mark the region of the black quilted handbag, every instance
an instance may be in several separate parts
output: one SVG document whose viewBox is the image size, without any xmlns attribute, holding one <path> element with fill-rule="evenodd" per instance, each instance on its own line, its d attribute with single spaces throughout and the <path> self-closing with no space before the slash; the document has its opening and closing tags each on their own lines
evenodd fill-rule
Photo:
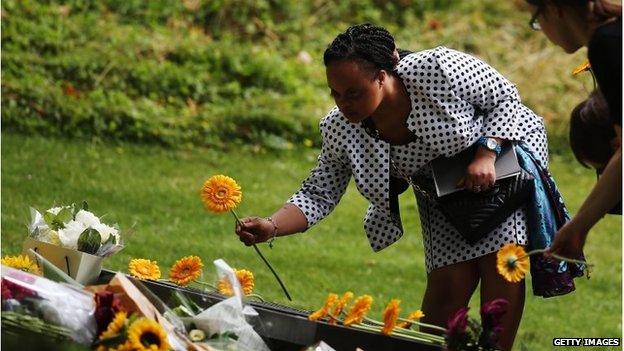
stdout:
<svg viewBox="0 0 624 351">
<path fill-rule="evenodd" d="M 534 191 L 533 177 L 527 172 L 523 170 L 519 174 L 503 179 L 497 180 L 495 186 L 487 190 L 477 193 L 466 190 L 459 191 L 451 194 L 439 197 L 435 195 L 435 187 L 431 178 L 416 177 L 412 180 L 406 179 L 414 188 L 419 195 L 429 202 L 437 206 L 449 221 L 469 244 L 473 245 L 495 228 L 504 220 L 531 198 Z"/>
<path fill-rule="evenodd" d="M 525 203 L 532 196 L 534 184 L 533 177 L 523 169 L 518 175 L 498 180 L 494 187 L 482 192 L 476 193 L 464 190 L 437 198 L 437 204 L 441 211 L 467 242 L 473 245 L 495 228 L 510 215 Z"/>
</svg>

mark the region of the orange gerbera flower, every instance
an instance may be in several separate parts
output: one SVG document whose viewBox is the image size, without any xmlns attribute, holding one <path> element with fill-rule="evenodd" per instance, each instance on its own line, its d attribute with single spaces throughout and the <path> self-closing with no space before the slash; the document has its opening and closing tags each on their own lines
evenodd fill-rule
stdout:
<svg viewBox="0 0 624 351">
<path fill-rule="evenodd" d="M 518 282 L 522 280 L 529 268 L 529 260 L 523 247 L 515 244 L 507 244 L 497 252 L 497 270 L 508 282 Z"/>
<path fill-rule="evenodd" d="M 332 313 L 333 316 L 339 317 L 348 301 L 353 297 L 353 293 L 349 291 L 347 291 L 335 305 L 333 308 Z M 329 323 L 330 324 L 335 324 L 336 320 L 330 316 Z"/>
<path fill-rule="evenodd" d="M 327 298 L 323 306 L 318 310 L 313 313 L 309 316 L 309 320 L 318 320 L 327 316 L 328 313 L 330 308 L 335 305 L 338 299 L 338 295 L 333 293 L 330 293 Z"/>
<path fill-rule="evenodd" d="M 408 320 L 413 321 L 418 321 L 425 316 L 423 312 L 420 310 L 416 310 L 409 314 L 407 318 Z M 411 328 L 412 324 L 413 323 L 407 322 L 403 322 L 398 325 L 398 327 L 407 329 Z"/>
<path fill-rule="evenodd" d="M 169 274 L 171 281 L 179 285 L 184 286 L 197 279 L 201 275 L 203 264 L 200 258 L 196 256 L 187 256 L 178 260 L 172 267 Z"/>
<path fill-rule="evenodd" d="M 141 279 L 147 279 L 156 280 L 160 278 L 161 274 L 160 270 L 156 261 L 151 261 L 147 259 L 132 259 L 129 263 L 129 272 L 135 277 Z"/>
<path fill-rule="evenodd" d="M 382 333 L 386 335 L 390 335 L 395 327 L 399 316 L 400 310 L 400 300 L 396 299 L 392 299 L 386 307 L 384 311 L 383 316 L 384 325 L 382 329 Z"/>
<path fill-rule="evenodd" d="M 236 277 L 240 284 L 243 291 L 244 295 L 249 295 L 253 293 L 254 285 L 254 276 L 252 272 L 244 269 L 240 270 L 234 269 Z M 225 277 L 218 281 L 217 287 L 218 293 L 228 296 L 232 296 L 234 293 L 231 285 L 228 279 Z"/>
<path fill-rule="evenodd" d="M 201 194 L 202 200 L 207 210 L 216 213 L 223 213 L 235 209 L 242 199 L 242 195 L 241 188 L 234 179 L 224 175 L 215 175 L 206 180 L 201 190 Z"/>
<path fill-rule="evenodd" d="M 578 66 L 573 70 L 572 75 L 575 76 L 585 71 L 587 71 L 591 69 L 591 66 L 589 60 L 586 60 L 585 62 Z"/>
<path fill-rule="evenodd" d="M 346 316 L 344 321 L 344 325 L 347 326 L 354 324 L 358 324 L 362 322 L 366 314 L 371 308 L 373 302 L 373 298 L 369 295 L 362 295 L 356 299 L 353 305 Z"/>
</svg>

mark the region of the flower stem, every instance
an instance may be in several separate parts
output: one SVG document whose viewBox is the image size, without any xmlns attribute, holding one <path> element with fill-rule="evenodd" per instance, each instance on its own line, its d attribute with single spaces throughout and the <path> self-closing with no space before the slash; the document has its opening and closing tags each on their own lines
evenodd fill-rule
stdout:
<svg viewBox="0 0 624 351">
<path fill-rule="evenodd" d="M 194 280 L 194 282 L 199 284 L 202 285 L 206 286 L 212 289 L 213 291 L 217 291 L 217 288 L 213 285 L 209 283 L 197 280 Z"/>
<path fill-rule="evenodd" d="M 280 278 L 277 273 L 272 267 L 271 265 L 261 252 L 255 243 L 253 245 L 254 249 L 270 270 L 278 282 L 289 301 L 293 301 L 287 289 Z M 231 210 L 231 212 L 234 216 L 238 224 L 242 227 L 242 223 L 237 215 L 234 210 Z"/>
<path fill-rule="evenodd" d="M 378 321 L 365 316 L 364 319 L 364 321 L 366 321 L 370 323 L 375 325 L 382 326 L 385 324 Z"/>
<path fill-rule="evenodd" d="M 264 262 L 273 274 L 289 301 L 293 301 L 287 289 L 280 278 L 277 273 L 272 267 L 268 261 L 263 255 L 255 243 L 253 246 L 256 251 L 260 257 Z"/>
<path fill-rule="evenodd" d="M 444 328 L 436 325 L 429 324 L 403 318 L 398 318 L 399 321 L 406 322 L 429 328 L 434 329 L 445 332 L 447 332 L 447 329 Z"/>
<path fill-rule="evenodd" d="M 245 297 L 252 297 L 257 299 L 262 302 L 266 302 L 265 301 L 260 295 L 256 294 L 247 294 L 249 295 L 245 295 Z"/>
<path fill-rule="evenodd" d="M 583 264 L 589 267 L 593 267 L 593 264 L 589 264 L 588 262 L 581 260 L 567 258 L 553 253 L 549 255 L 561 261 L 563 261 L 571 263 Z M 548 249 L 546 248 L 544 249 L 538 249 L 530 251 L 524 255 L 517 258 L 516 261 L 520 260 L 535 254 L 542 253 L 546 252 Z"/>
<path fill-rule="evenodd" d="M 437 338 L 433 340 L 427 337 L 412 335 L 405 333 L 394 333 L 394 331 L 392 335 L 400 336 L 409 339 L 424 342 L 422 343 L 427 343 L 431 345 L 439 345 L 442 340 L 438 341 Z M 362 324 L 355 324 L 350 327 L 357 329 L 374 332 L 378 333 L 380 332 L 380 328 L 369 326 Z"/>
</svg>

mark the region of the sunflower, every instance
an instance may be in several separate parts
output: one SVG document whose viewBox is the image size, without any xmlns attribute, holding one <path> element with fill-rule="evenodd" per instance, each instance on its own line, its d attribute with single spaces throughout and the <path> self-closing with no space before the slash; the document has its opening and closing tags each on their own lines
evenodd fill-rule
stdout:
<svg viewBox="0 0 624 351">
<path fill-rule="evenodd" d="M 1 264 L 30 273 L 38 275 L 41 275 L 42 273 L 40 269 L 36 263 L 30 259 L 30 257 L 26 255 L 19 255 L 17 256 L 6 256 L 0 260 Z"/>
<path fill-rule="evenodd" d="M 99 338 L 100 340 L 113 337 L 117 335 L 121 332 L 125 325 L 127 318 L 127 313 L 123 311 L 117 313 L 113 319 L 108 325 L 107 329 L 100 334 Z"/>
<path fill-rule="evenodd" d="M 358 324 L 362 322 L 366 314 L 370 309 L 373 302 L 373 298 L 369 295 L 362 295 L 356 299 L 353 305 L 345 318 L 344 323 L 345 326 L 348 326 L 352 324 Z"/>
<path fill-rule="evenodd" d="M 187 256 L 180 259 L 171 267 L 169 275 L 171 281 L 179 285 L 184 286 L 195 280 L 200 276 L 202 272 L 203 264 L 200 258 L 196 256 Z"/>
<path fill-rule="evenodd" d="M 234 269 L 236 277 L 240 284 L 243 291 L 244 295 L 249 295 L 253 293 L 254 285 L 254 277 L 253 273 L 247 270 L 238 270 Z M 224 295 L 229 296 L 233 295 L 233 291 L 232 287 L 230 283 L 226 277 L 225 277 L 218 281 L 217 288 L 219 293 Z"/>
<path fill-rule="evenodd" d="M 132 350 L 141 351 L 169 351 L 170 347 L 168 343 L 167 336 L 161 325 L 154 321 L 145 318 L 141 318 L 132 323 L 128 331 L 128 341 Z"/>
<path fill-rule="evenodd" d="M 241 188 L 234 179 L 224 175 L 216 175 L 206 180 L 201 190 L 201 195 L 204 205 L 208 211 L 219 213 L 226 212 L 235 209 L 237 205 L 241 202 L 242 196 Z"/>
<path fill-rule="evenodd" d="M 420 310 L 416 310 L 409 314 L 409 315 L 406 320 L 413 321 L 417 321 L 424 317 L 424 313 Z M 398 325 L 398 327 L 407 329 L 411 328 L 412 324 L 413 323 L 407 322 L 403 322 Z"/>
<path fill-rule="evenodd" d="M 333 293 L 330 293 L 327 298 L 322 308 L 309 315 L 309 320 L 314 320 L 312 321 L 318 320 L 325 317 L 329 313 L 329 309 L 333 306 L 334 306 L 338 299 L 338 295 Z"/>
<path fill-rule="evenodd" d="M 591 66 L 589 60 L 586 60 L 585 62 L 578 66 L 573 70 L 572 75 L 575 76 L 585 71 L 587 71 L 591 69 Z"/>
<path fill-rule="evenodd" d="M 120 344 L 115 347 L 100 345 L 96 348 L 96 351 L 134 351 L 134 349 L 133 349 L 128 341 L 124 342 L 126 343 Z"/>
<path fill-rule="evenodd" d="M 129 263 L 129 272 L 135 277 L 141 279 L 145 279 L 156 280 L 160 278 L 161 274 L 160 270 L 156 261 L 151 261 L 147 259 L 132 259 Z"/>
<path fill-rule="evenodd" d="M 497 270 L 508 282 L 520 282 L 524 277 L 529 268 L 529 261 L 527 256 L 523 247 L 515 244 L 507 244 L 497 252 Z"/>
<path fill-rule="evenodd" d="M 399 316 L 400 310 L 399 306 L 401 301 L 397 299 L 392 299 L 388 304 L 384 310 L 383 317 L 384 325 L 382 329 L 382 333 L 386 335 L 390 335 L 395 327 Z"/>
<path fill-rule="evenodd" d="M 335 305 L 332 311 L 332 315 L 338 317 L 342 312 L 345 306 L 348 302 L 353 296 L 353 292 L 347 291 Z M 334 318 L 330 317 L 329 324 L 335 324 L 336 322 Z"/>
</svg>

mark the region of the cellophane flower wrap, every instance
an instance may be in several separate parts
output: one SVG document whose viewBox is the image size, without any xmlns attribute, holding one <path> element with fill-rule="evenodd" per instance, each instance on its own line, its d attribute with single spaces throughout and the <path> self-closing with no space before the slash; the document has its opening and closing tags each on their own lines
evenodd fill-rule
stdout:
<svg viewBox="0 0 624 351">
<path fill-rule="evenodd" d="M 36 317 L 49 324 L 67 329 L 71 338 L 80 344 L 89 345 L 96 335 L 97 329 L 94 315 L 95 311 L 95 305 L 94 296 L 90 293 L 25 272 L 2 265 L 1 273 L 2 303 L 2 313 L 11 312 Z"/>
</svg>

